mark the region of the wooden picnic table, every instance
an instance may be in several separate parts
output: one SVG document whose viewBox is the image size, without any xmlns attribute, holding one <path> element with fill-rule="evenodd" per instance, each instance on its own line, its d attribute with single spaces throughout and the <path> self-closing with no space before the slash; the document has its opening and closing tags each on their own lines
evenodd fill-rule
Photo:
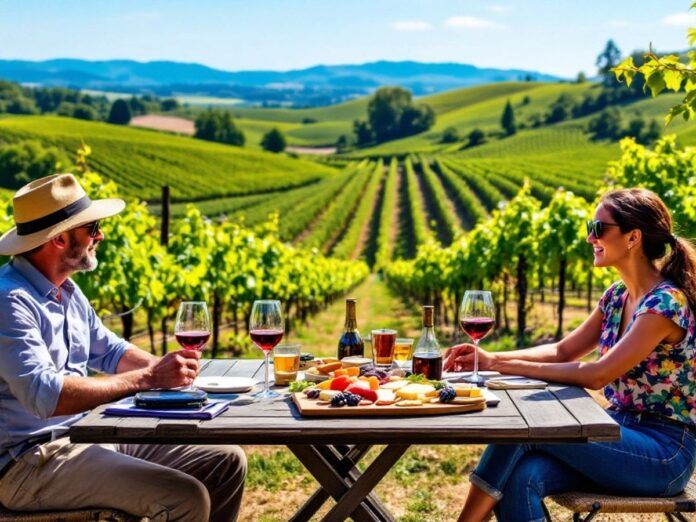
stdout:
<svg viewBox="0 0 696 522">
<path fill-rule="evenodd" d="M 218 418 L 207 421 L 105 416 L 101 413 L 106 406 L 98 407 L 70 428 L 72 442 L 93 443 L 242 444 L 251 445 L 286 445 L 320 484 L 319 488 L 290 520 L 308 521 L 330 496 L 337 502 L 323 519 L 327 521 L 342 521 L 349 517 L 357 521 L 394 521 L 393 517 L 372 491 L 381 479 L 412 444 L 474 444 L 530 442 L 586 442 L 592 440 L 619 440 L 619 427 L 599 405 L 581 388 L 564 385 L 551 385 L 545 390 L 536 389 L 495 391 L 501 400 L 498 406 L 487 408 L 479 412 L 432 416 L 321 418 L 302 418 L 288 395 L 266 402 L 254 402 L 247 393 L 235 396 L 230 408 Z M 262 360 L 204 360 L 200 369 L 203 376 L 245 376 L 261 380 L 263 373 Z M 363 473 L 355 466 L 373 445 L 386 445 Z"/>
</svg>

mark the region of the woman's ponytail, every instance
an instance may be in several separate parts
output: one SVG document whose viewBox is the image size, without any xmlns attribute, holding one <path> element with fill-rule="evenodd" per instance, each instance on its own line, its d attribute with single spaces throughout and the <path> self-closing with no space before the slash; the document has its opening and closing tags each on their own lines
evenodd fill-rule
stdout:
<svg viewBox="0 0 696 522">
<path fill-rule="evenodd" d="M 672 282 L 683 291 L 688 300 L 692 310 L 696 310 L 696 251 L 690 241 L 675 236 L 671 236 L 670 245 L 671 251 L 664 259 L 659 262 L 658 267 L 662 276 Z"/>
<path fill-rule="evenodd" d="M 673 232 L 673 223 L 669 210 L 657 194 L 649 190 L 636 188 L 609 191 L 602 197 L 601 202 L 608 210 L 623 233 L 636 229 L 642 231 L 642 249 L 648 259 L 653 262 L 664 278 L 669 280 L 684 292 L 691 308 L 696 315 L 696 250 L 689 240 L 675 236 Z"/>
</svg>

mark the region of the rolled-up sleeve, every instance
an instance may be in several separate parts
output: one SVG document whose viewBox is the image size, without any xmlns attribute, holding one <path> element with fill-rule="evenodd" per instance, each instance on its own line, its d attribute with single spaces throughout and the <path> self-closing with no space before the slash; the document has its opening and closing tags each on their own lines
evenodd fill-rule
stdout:
<svg viewBox="0 0 696 522">
<path fill-rule="evenodd" d="M 89 317 L 90 341 L 88 367 L 105 373 L 112 374 L 116 373 L 118 363 L 128 347 L 128 342 L 115 334 L 105 327 L 93 308 L 89 306 Z"/>
<path fill-rule="evenodd" d="M 63 375 L 58 371 L 40 334 L 40 330 L 36 317 L 18 294 L 0 296 L 4 300 L 3 311 L 0 315 L 0 375 L 8 385 L 11 392 L 23 406 L 34 415 L 42 419 L 50 418 L 55 410 L 63 385 Z"/>
</svg>

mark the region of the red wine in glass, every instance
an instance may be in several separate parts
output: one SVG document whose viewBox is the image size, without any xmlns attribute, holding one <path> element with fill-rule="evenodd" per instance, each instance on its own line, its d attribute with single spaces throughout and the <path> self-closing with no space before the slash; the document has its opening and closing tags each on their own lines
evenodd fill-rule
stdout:
<svg viewBox="0 0 696 522">
<path fill-rule="evenodd" d="M 207 343 L 211 335 L 209 331 L 182 331 L 175 333 L 176 340 L 185 350 L 196 350 L 201 351 L 206 343 Z"/>
<path fill-rule="evenodd" d="M 277 300 L 258 300 L 253 303 L 249 323 L 249 331 L 252 342 L 264 352 L 264 390 L 254 395 L 257 400 L 263 400 L 277 397 L 281 394 L 269 389 L 269 355 L 273 348 L 279 343 L 283 336 L 284 326 L 281 303 Z"/>
<path fill-rule="evenodd" d="M 443 363 L 442 356 L 437 354 L 426 354 L 420 355 L 414 354 L 412 363 L 413 365 L 413 373 L 423 375 L 426 379 L 433 380 L 441 380 L 442 378 Z"/>
<path fill-rule="evenodd" d="M 472 317 L 461 320 L 461 326 L 465 333 L 475 342 L 479 341 L 489 334 L 493 327 L 496 321 L 492 318 L 484 317 Z"/>
<path fill-rule="evenodd" d="M 486 335 L 492 331 L 495 321 L 495 309 L 491 292 L 487 291 L 467 290 L 464 295 L 460 309 L 460 324 L 465 333 L 471 338 L 475 346 L 473 372 L 466 380 L 473 383 L 482 384 L 484 379 L 480 376 L 478 369 L 478 357 L 479 343 Z"/>
<path fill-rule="evenodd" d="M 250 336 L 252 341 L 255 344 L 265 352 L 271 351 L 281 340 L 284 334 L 283 330 L 277 329 L 255 329 L 250 331 Z"/>
<path fill-rule="evenodd" d="M 206 303 L 201 301 L 185 301 L 180 304 L 177 314 L 174 331 L 177 342 L 186 350 L 191 350 L 202 351 L 211 334 L 210 321 L 209 315 Z M 195 389 L 192 383 L 188 389 L 192 390 Z"/>
</svg>

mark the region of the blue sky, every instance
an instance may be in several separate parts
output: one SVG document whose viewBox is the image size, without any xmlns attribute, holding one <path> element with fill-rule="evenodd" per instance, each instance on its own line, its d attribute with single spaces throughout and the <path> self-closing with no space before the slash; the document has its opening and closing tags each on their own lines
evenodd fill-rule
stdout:
<svg viewBox="0 0 696 522">
<path fill-rule="evenodd" d="M 201 0 L 191 1 L 169 0 L 0 0 L 0 58 L 37 59 L 68 57 L 91 59 L 129 58 L 143 61 L 162 59 L 200 63 L 228 70 L 268 69 L 285 70 L 320 64 L 360 63 L 382 59 L 470 63 L 479 66 L 537 70 L 571 77 L 581 70 L 594 74 L 594 60 L 608 38 L 613 38 L 623 52 L 646 47 L 651 41 L 657 50 L 685 49 L 687 26 L 696 26 L 696 12 L 688 12 L 689 0 L 493 0 Z"/>
</svg>

